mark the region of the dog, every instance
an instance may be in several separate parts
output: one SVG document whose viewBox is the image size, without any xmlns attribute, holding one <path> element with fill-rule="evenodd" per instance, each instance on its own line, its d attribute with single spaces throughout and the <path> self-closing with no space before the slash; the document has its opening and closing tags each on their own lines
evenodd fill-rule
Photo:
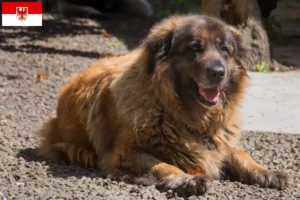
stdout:
<svg viewBox="0 0 300 200">
<path fill-rule="evenodd" d="M 241 35 L 238 30 L 215 18 L 203 15 L 190 15 L 173 15 L 155 24 L 141 45 L 126 55 L 103 58 L 84 71 L 76 75 L 70 83 L 64 87 L 58 101 L 57 116 L 46 123 L 37 133 L 41 138 L 40 151 L 46 158 L 56 161 L 65 161 L 87 167 L 96 167 L 106 174 L 119 174 L 115 171 L 136 175 L 134 182 L 146 185 L 154 184 L 159 190 L 164 191 L 171 189 L 181 195 L 197 195 L 205 193 L 209 180 L 227 177 L 248 184 L 257 184 L 262 187 L 285 189 L 288 184 L 288 175 L 282 172 L 267 170 L 255 161 L 238 146 L 241 135 L 238 109 L 246 88 L 248 77 L 243 62 L 245 54 Z"/>
</svg>

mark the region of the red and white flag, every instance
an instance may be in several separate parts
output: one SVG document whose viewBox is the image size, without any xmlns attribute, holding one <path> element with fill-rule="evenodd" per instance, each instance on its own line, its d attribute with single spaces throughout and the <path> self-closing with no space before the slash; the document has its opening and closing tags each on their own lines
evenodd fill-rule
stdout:
<svg viewBox="0 0 300 200">
<path fill-rule="evenodd" d="M 2 26 L 42 26 L 42 2 L 2 2 Z"/>
</svg>

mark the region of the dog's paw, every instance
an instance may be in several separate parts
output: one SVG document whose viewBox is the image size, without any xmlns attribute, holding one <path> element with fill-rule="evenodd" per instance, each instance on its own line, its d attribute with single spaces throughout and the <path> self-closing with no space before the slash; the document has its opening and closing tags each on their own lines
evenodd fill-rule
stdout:
<svg viewBox="0 0 300 200">
<path fill-rule="evenodd" d="M 278 171 L 269 171 L 267 170 L 260 173 L 257 173 L 244 178 L 242 181 L 243 182 L 247 184 L 257 184 L 261 187 L 266 188 L 274 188 L 282 190 L 286 188 L 288 185 L 289 180 L 289 176 L 285 173 Z"/>
<path fill-rule="evenodd" d="M 174 193 L 175 191 L 178 195 L 183 196 L 199 195 L 205 193 L 207 190 L 207 185 L 209 178 L 205 175 L 194 175 L 196 176 L 186 175 L 182 176 L 176 175 L 171 175 L 167 177 L 156 183 L 156 188 L 161 191 L 173 190 Z"/>
</svg>

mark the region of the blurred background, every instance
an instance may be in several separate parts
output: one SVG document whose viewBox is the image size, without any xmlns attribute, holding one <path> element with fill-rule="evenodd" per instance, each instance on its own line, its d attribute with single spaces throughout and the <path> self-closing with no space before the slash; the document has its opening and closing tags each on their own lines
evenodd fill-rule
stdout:
<svg viewBox="0 0 300 200">
<path fill-rule="evenodd" d="M 252 71 L 284 71 L 293 69 L 300 66 L 300 62 L 296 55 L 300 52 L 300 0 L 294 0 L 220 0 L 171 0 L 167 1 L 157 0 L 103 0 L 99 1 L 95 0 L 44 0 L 45 11 L 52 13 L 57 12 L 65 15 L 82 16 L 87 16 L 100 19 L 113 20 L 114 16 L 107 16 L 110 14 L 127 14 L 131 16 L 149 18 L 158 20 L 171 14 L 182 13 L 205 13 L 222 19 L 228 23 L 238 27 L 242 31 L 245 36 L 245 41 L 248 48 L 251 59 L 247 60 L 248 69 Z M 283 47 L 289 44 L 289 48 Z"/>
<path fill-rule="evenodd" d="M 156 0 L 50 0 L 43 0 L 44 26 L 40 28 L 28 28 L 32 30 L 40 31 L 39 36 L 47 38 L 55 37 L 57 31 L 63 34 L 72 34 L 77 35 L 83 32 L 95 34 L 88 24 L 92 23 L 96 26 L 100 27 L 106 31 L 111 37 L 106 36 L 102 34 L 108 40 L 114 36 L 119 40 L 117 41 L 108 42 L 112 47 L 119 47 L 125 45 L 127 50 L 136 47 L 145 36 L 150 27 L 158 20 L 171 14 L 184 13 L 205 13 L 220 18 L 228 23 L 237 27 L 244 35 L 244 41 L 249 54 L 246 61 L 248 69 L 252 71 L 282 71 L 293 70 L 300 66 L 298 55 L 300 52 L 300 0 L 201 0 L 170 0 L 168 1 Z M 5 39 L 2 39 L 0 45 L 5 46 Z M 50 27 L 53 32 L 45 31 Z M 74 26 L 72 30 L 67 28 Z M 25 33 L 30 37 L 31 33 Z M 79 28 L 79 21 L 82 22 Z M 110 52 L 101 52 L 105 54 Z"/>
</svg>

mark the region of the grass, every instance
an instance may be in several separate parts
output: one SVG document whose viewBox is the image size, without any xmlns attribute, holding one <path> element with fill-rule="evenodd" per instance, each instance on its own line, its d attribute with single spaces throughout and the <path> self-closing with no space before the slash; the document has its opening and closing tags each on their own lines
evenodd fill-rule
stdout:
<svg viewBox="0 0 300 200">
<path fill-rule="evenodd" d="M 270 62 L 263 62 L 265 61 L 261 62 L 261 63 L 256 65 L 256 70 L 259 72 L 270 72 Z"/>
<path fill-rule="evenodd" d="M 281 33 L 282 27 L 280 23 L 272 16 L 271 17 L 265 18 L 263 19 L 263 23 L 266 30 L 271 41 L 275 42 L 276 43 L 282 43 L 287 42 L 288 38 L 288 37 L 282 35 Z"/>
<path fill-rule="evenodd" d="M 117 41 L 119 40 L 115 41 L 111 41 L 107 43 L 109 46 L 118 48 L 124 46 L 125 46 L 123 42 L 121 41 Z"/>
</svg>

